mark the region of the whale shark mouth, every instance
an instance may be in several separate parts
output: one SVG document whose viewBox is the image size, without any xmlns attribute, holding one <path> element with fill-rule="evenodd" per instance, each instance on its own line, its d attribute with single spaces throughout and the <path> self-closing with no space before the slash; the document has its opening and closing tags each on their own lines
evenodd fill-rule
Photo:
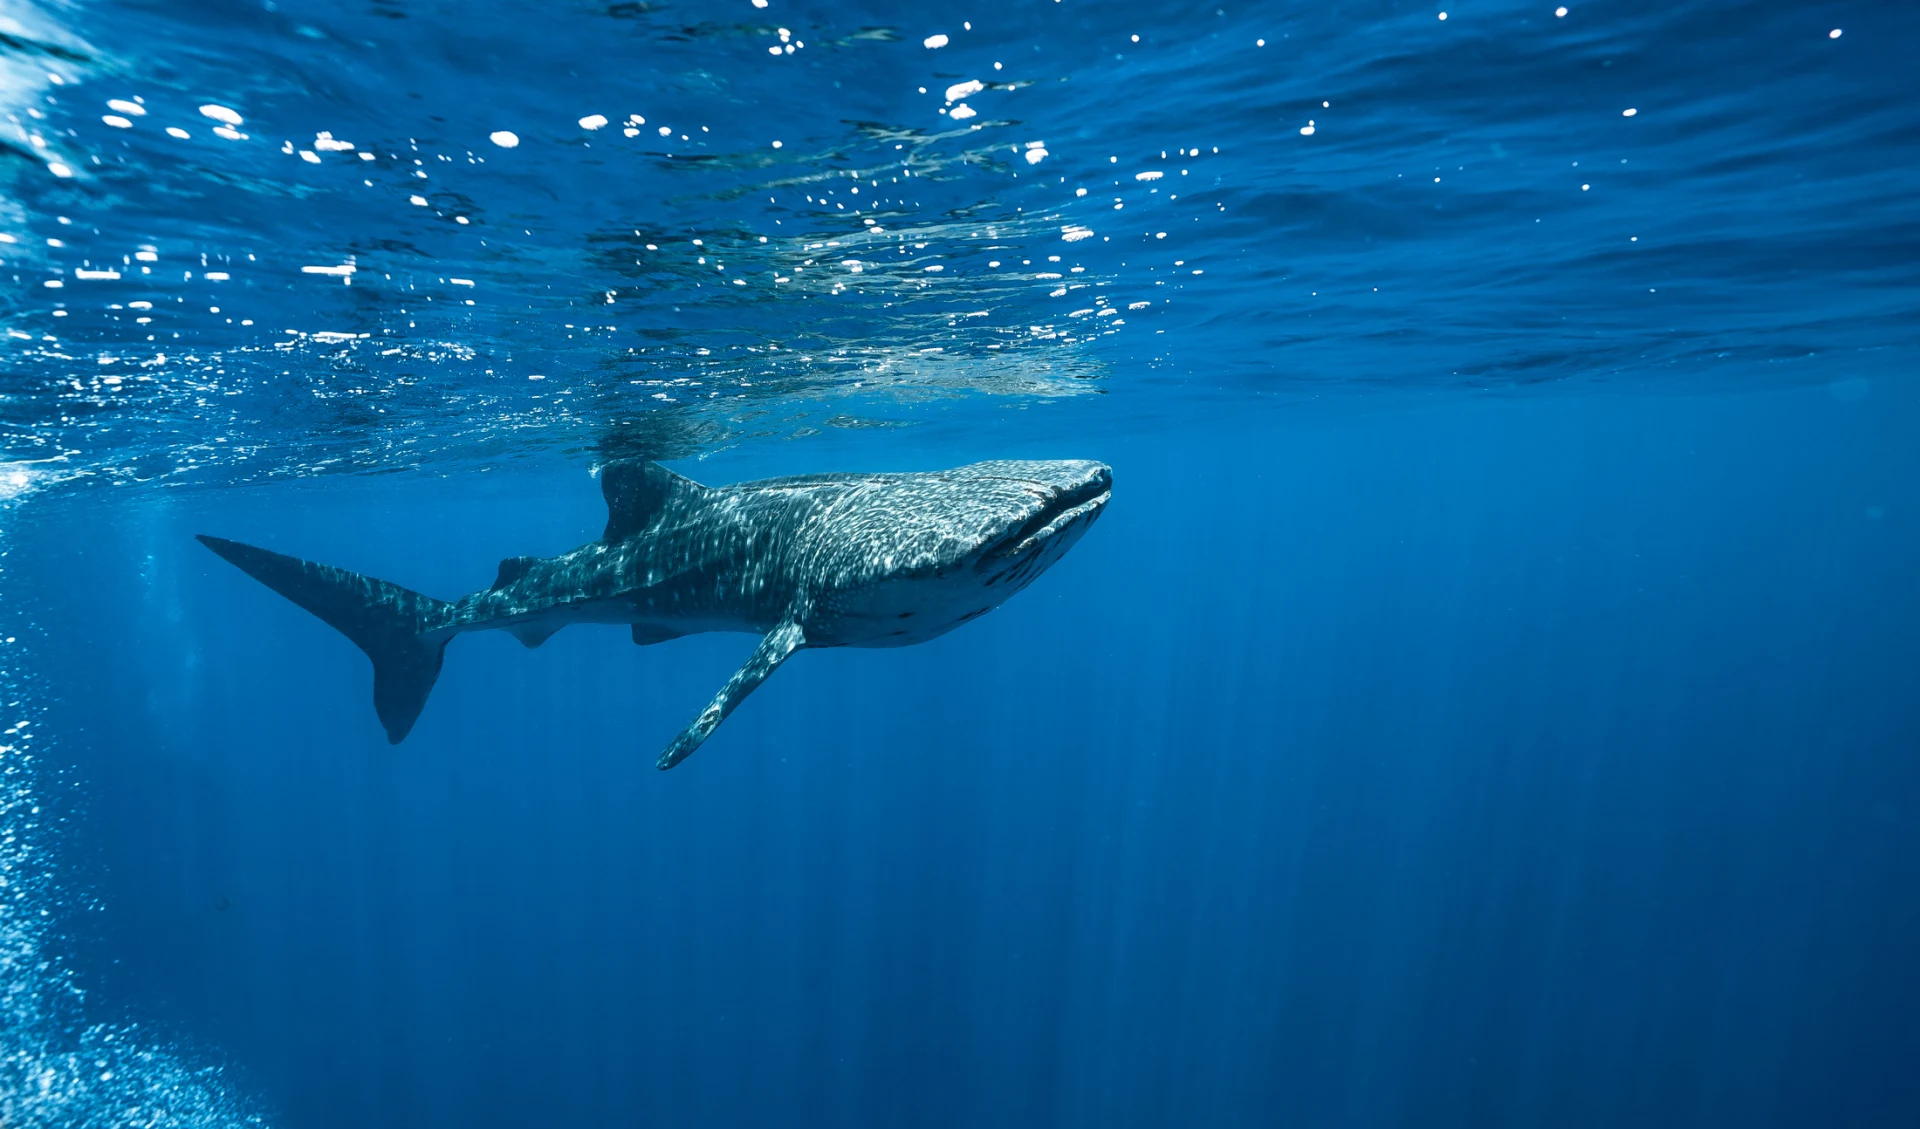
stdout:
<svg viewBox="0 0 1920 1129">
<path fill-rule="evenodd" d="M 1018 557 L 1037 551 L 1056 535 L 1084 519 L 1092 518 L 1109 500 L 1110 492 L 1103 491 L 1096 496 L 1074 505 L 1052 511 L 1046 523 L 1021 539 L 1008 550 L 1008 555 Z"/>
<path fill-rule="evenodd" d="M 986 552 L 980 561 L 983 566 L 990 562 L 1026 556 L 1036 552 L 1055 536 L 1079 522 L 1089 519 L 1098 513 L 1110 499 L 1110 477 L 1102 473 L 1079 487 L 1061 492 L 1050 500 L 1040 511 Z"/>
</svg>

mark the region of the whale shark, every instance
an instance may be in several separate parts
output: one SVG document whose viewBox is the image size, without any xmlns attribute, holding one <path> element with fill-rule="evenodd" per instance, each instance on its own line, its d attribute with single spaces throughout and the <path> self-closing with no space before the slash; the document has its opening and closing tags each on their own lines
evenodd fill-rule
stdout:
<svg viewBox="0 0 1920 1129">
<path fill-rule="evenodd" d="M 995 608 L 1051 567 L 1091 526 L 1111 499 L 1111 468 L 1097 461 L 1000 461 L 934 472 L 809 475 L 709 487 L 652 462 L 612 462 L 599 470 L 609 518 L 600 538 L 556 557 L 507 557 L 491 587 L 448 602 L 379 579 L 206 534 L 197 538 L 212 551 L 345 635 L 372 660 L 375 711 L 393 745 L 412 730 L 438 677 L 447 642 L 463 632 L 502 629 L 533 649 L 564 627 L 584 623 L 629 625 L 635 644 L 650 645 L 701 632 L 748 632 L 761 637 L 753 653 L 656 760 L 657 769 L 672 768 L 700 747 L 743 699 L 802 648 L 907 646 L 933 639 Z"/>
</svg>

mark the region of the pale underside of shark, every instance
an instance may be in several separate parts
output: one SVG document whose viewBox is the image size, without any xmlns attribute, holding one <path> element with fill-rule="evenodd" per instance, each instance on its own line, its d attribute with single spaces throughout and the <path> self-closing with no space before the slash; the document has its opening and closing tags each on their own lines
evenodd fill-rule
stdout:
<svg viewBox="0 0 1920 1129">
<path fill-rule="evenodd" d="M 929 473 L 815 475 L 707 487 L 653 463 L 613 463 L 600 472 L 610 516 L 603 537 L 557 557 L 503 559 L 493 587 L 445 602 L 372 577 L 205 535 L 198 539 L 225 559 L 348 636 L 373 662 L 375 708 L 393 744 L 412 729 L 440 672 L 445 644 L 461 632 L 501 629 L 533 648 L 562 628 L 575 623 L 630 624 L 635 644 L 647 645 L 710 630 L 760 634 L 760 644 L 708 705 L 656 760 L 657 768 L 671 768 L 697 749 L 744 698 L 796 651 L 810 647 L 894 647 L 930 640 L 996 607 L 1060 559 L 1101 513 L 1110 496 L 1111 468 L 1092 461 L 994 461 Z"/>
</svg>

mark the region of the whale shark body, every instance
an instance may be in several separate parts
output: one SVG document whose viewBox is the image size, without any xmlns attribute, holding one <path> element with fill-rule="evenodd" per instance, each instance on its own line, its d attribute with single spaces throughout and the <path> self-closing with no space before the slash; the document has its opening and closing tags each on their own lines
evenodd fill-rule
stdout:
<svg viewBox="0 0 1920 1129">
<path fill-rule="evenodd" d="M 927 641 L 992 610 L 1056 562 L 1089 528 L 1110 499 L 1111 468 L 1092 461 L 994 461 L 931 473 L 815 475 L 707 487 L 653 463 L 610 463 L 599 475 L 610 515 L 602 538 L 556 557 L 503 559 L 494 586 L 453 601 L 438 600 L 385 581 L 228 540 L 198 536 L 212 551 L 349 637 L 373 662 L 375 708 L 391 743 L 399 743 L 413 727 L 439 674 L 446 643 L 461 632 L 502 629 L 534 648 L 565 626 L 578 623 L 629 624 L 636 644 L 648 645 L 699 632 L 738 631 L 762 636 L 752 655 L 658 758 L 656 768 L 672 768 L 698 748 L 744 698 L 795 652 L 807 647 L 892 647 Z"/>
</svg>

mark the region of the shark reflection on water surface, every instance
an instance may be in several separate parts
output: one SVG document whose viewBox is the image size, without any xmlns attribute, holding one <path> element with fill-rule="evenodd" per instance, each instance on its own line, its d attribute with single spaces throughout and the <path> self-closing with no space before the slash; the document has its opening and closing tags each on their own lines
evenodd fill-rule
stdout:
<svg viewBox="0 0 1920 1129">
<path fill-rule="evenodd" d="M 698 748 L 736 706 L 791 655 L 806 647 L 894 647 L 927 641 L 992 610 L 1055 563 L 1088 529 L 1110 499 L 1111 469 L 1094 461 L 990 461 L 933 473 L 809 475 L 709 488 L 651 462 L 609 463 L 599 476 L 610 514 L 603 537 L 557 557 L 503 559 L 494 586 L 452 601 L 438 600 L 385 581 L 216 537 L 199 536 L 212 551 L 348 636 L 373 662 L 375 708 L 392 744 L 405 738 L 425 705 L 450 638 L 465 631 L 504 629 L 531 648 L 572 623 L 630 624 L 634 642 L 643 646 L 709 630 L 760 634 L 756 650 L 655 762 L 670 769 Z"/>
</svg>

